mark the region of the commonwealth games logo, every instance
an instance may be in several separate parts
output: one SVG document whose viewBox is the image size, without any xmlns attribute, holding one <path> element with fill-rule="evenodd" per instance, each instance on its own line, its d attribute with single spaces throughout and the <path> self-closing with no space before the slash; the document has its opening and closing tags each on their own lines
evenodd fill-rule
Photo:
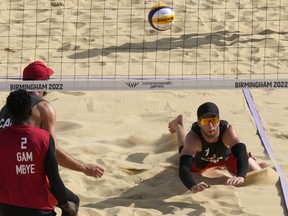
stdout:
<svg viewBox="0 0 288 216">
<path fill-rule="evenodd" d="M 135 88 L 139 83 L 140 82 L 126 82 L 126 85 L 130 87 L 131 88 Z"/>
</svg>

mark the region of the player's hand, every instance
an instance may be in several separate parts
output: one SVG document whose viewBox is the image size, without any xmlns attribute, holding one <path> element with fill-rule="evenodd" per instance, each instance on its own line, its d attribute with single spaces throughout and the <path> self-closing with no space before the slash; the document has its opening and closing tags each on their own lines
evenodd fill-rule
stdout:
<svg viewBox="0 0 288 216">
<path fill-rule="evenodd" d="M 97 165 L 93 164 L 85 164 L 84 174 L 88 176 L 94 177 L 96 178 L 100 178 L 102 177 L 104 173 L 104 169 L 101 167 Z"/>
<path fill-rule="evenodd" d="M 239 176 L 237 176 L 239 177 L 236 176 L 232 177 L 227 180 L 225 184 L 228 185 L 237 185 L 245 183 L 244 182 L 244 178 Z"/>
<path fill-rule="evenodd" d="M 72 202 L 69 201 L 65 204 L 61 205 L 61 209 L 62 208 L 67 212 L 69 213 L 69 216 L 76 216 L 78 211 L 78 207 Z"/>
<path fill-rule="evenodd" d="M 191 192 L 194 194 L 202 191 L 211 187 L 211 186 L 203 182 L 200 183 L 191 187 Z"/>
</svg>

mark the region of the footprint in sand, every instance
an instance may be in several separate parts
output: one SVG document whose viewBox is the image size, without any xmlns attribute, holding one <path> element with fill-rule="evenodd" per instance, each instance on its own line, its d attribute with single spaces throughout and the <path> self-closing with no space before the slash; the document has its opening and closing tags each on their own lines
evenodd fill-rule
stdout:
<svg viewBox="0 0 288 216">
<path fill-rule="evenodd" d="M 146 30 L 146 35 L 150 36 L 157 35 L 158 31 L 153 29 L 148 29 L 150 30 Z"/>
<path fill-rule="evenodd" d="M 174 24 L 170 30 L 172 33 L 178 33 L 184 30 L 180 27 L 175 25 Z M 146 35 L 151 36 L 156 35 L 160 32 L 154 29 L 148 29 L 150 30 L 146 30 Z M 169 31 L 168 29 L 167 31 Z"/>
<path fill-rule="evenodd" d="M 83 127 L 83 125 L 76 123 L 68 121 L 57 121 L 57 131 L 65 132 L 66 131 L 75 130 Z"/>
<path fill-rule="evenodd" d="M 128 161 L 138 163 L 143 163 L 144 159 L 150 154 L 146 153 L 132 153 L 134 154 L 130 154 L 126 159 Z"/>
<path fill-rule="evenodd" d="M 12 48 L 4 48 L 5 53 L 6 52 L 13 53 L 19 52 L 17 51 L 20 51 Z"/>
<path fill-rule="evenodd" d="M 283 139 L 284 140 L 288 140 L 288 134 L 280 133 L 281 134 L 277 133 L 279 134 L 275 134 L 275 138 Z"/>
<path fill-rule="evenodd" d="M 151 166 L 149 165 L 143 164 L 143 160 L 150 154 L 148 153 L 131 153 L 126 159 L 126 161 L 119 161 L 118 164 L 121 169 L 126 172 L 130 175 L 136 175 L 147 171 L 151 169 Z"/>
<path fill-rule="evenodd" d="M 171 29 L 172 32 L 174 33 L 178 33 L 183 31 L 184 30 L 180 27 L 175 25 L 173 25 Z"/>
<path fill-rule="evenodd" d="M 49 4 L 53 7 L 59 7 L 64 6 L 64 3 L 62 2 L 57 1 L 53 1 Z"/>
<path fill-rule="evenodd" d="M 62 47 L 58 48 L 57 51 L 57 52 L 70 51 L 76 50 L 80 48 L 80 46 L 71 45 L 73 44 L 70 42 L 65 42 Z"/>
<path fill-rule="evenodd" d="M 255 48 L 251 48 L 251 52 L 252 54 L 256 54 L 259 53 L 260 49 L 257 47 L 253 47 Z"/>
</svg>

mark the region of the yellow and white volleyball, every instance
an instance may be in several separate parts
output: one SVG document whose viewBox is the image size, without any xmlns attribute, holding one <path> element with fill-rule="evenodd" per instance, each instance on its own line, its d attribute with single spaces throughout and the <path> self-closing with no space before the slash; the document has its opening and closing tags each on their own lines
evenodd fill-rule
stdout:
<svg viewBox="0 0 288 216">
<path fill-rule="evenodd" d="M 171 28 L 174 21 L 175 21 L 176 17 L 174 12 L 173 9 L 165 4 L 158 4 L 151 8 L 151 9 L 149 13 L 148 18 L 149 23 L 151 26 L 153 28 L 160 31 L 165 31 Z"/>
</svg>

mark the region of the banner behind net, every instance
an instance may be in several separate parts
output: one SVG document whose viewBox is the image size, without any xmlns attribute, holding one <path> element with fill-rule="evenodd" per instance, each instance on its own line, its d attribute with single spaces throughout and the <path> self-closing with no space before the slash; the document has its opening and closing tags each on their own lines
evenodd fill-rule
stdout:
<svg viewBox="0 0 288 216">
<path fill-rule="evenodd" d="M 159 1 L 131 0 L 64 0 L 60 1 L 34 0 L 24 0 L 18 1 L 0 2 L 0 48 L 0 62 L 1 90 L 10 89 L 10 82 L 20 81 L 23 68 L 33 60 L 41 60 L 56 71 L 50 81 L 62 83 L 69 89 L 77 88 L 90 89 L 136 88 L 142 86 L 161 88 L 169 87 L 198 88 L 204 82 L 203 86 L 222 88 L 230 87 L 229 79 L 234 87 L 236 82 L 244 82 L 243 87 L 267 86 L 271 80 L 271 87 L 288 87 L 287 79 L 288 71 L 287 67 L 288 49 L 288 1 L 274 0 L 238 0 L 234 1 L 216 0 L 192 0 L 160 1 L 172 7 L 176 15 L 176 19 L 171 30 L 163 31 L 154 30 L 148 23 L 148 14 L 150 10 Z"/>
</svg>

